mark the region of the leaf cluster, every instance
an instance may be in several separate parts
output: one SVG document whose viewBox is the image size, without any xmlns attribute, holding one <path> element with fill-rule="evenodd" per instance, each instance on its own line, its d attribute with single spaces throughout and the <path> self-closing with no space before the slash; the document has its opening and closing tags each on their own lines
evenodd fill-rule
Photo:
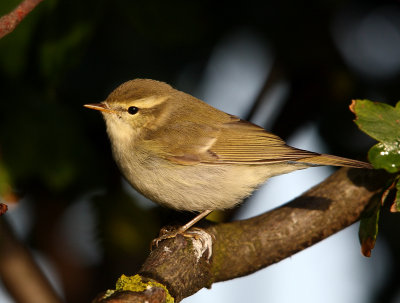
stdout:
<svg viewBox="0 0 400 303">
<path fill-rule="evenodd" d="M 355 122 L 361 130 L 379 142 L 371 147 L 368 153 L 369 162 L 377 169 L 383 169 L 393 175 L 387 188 L 378 198 L 378 196 L 371 200 L 371 204 L 361 221 L 359 235 L 364 255 L 369 256 L 375 243 L 378 232 L 379 217 L 382 206 L 387 198 L 394 196 L 394 200 L 391 207 L 392 212 L 400 212 L 400 145 L 400 100 L 394 107 L 388 104 L 366 100 L 354 100 L 350 106 L 351 111 L 355 113 L 356 117 Z M 389 195 L 392 190 L 394 195 Z"/>
</svg>

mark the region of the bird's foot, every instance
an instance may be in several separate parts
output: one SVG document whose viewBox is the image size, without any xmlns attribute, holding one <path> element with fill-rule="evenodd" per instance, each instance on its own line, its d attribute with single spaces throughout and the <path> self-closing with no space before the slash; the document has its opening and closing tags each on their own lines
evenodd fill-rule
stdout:
<svg viewBox="0 0 400 303">
<path fill-rule="evenodd" d="M 199 228 L 193 227 L 189 230 L 184 230 L 182 227 L 180 228 L 163 227 L 160 231 L 160 235 L 151 242 L 151 248 L 158 247 L 159 242 L 167 239 L 174 238 L 179 235 L 181 235 L 184 237 L 193 239 L 193 245 L 199 259 L 207 250 L 207 259 L 210 259 L 212 252 L 212 235 L 208 233 L 204 230 Z"/>
<path fill-rule="evenodd" d="M 164 226 L 166 227 L 162 227 L 159 234 L 159 237 L 156 238 L 152 240 L 151 245 L 151 249 L 154 247 L 158 247 L 159 242 L 160 242 L 167 239 L 174 238 L 179 234 L 183 234 L 186 232 L 183 230 L 180 229 L 182 228 L 176 228 L 169 226 Z"/>
</svg>

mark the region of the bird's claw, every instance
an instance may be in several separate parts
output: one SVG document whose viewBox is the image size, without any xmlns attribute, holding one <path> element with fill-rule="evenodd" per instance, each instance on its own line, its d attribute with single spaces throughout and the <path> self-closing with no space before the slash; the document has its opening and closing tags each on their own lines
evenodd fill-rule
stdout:
<svg viewBox="0 0 400 303">
<path fill-rule="evenodd" d="M 180 228 L 167 227 L 163 227 L 160 231 L 159 235 L 160 236 L 152 240 L 151 245 L 151 249 L 154 247 L 158 247 L 159 242 L 160 242 L 167 239 L 174 238 L 179 235 L 181 235 L 184 237 L 189 238 L 193 238 L 197 240 L 199 240 L 201 233 L 205 231 L 199 228 L 193 227 L 189 230 L 183 230 Z"/>
<path fill-rule="evenodd" d="M 152 240 L 151 245 L 151 250 L 154 246 L 155 247 L 157 248 L 159 243 L 160 242 L 167 239 L 174 238 L 179 234 L 183 232 L 178 228 L 179 229 L 168 227 L 164 227 L 160 230 L 159 237 L 156 238 Z"/>
</svg>

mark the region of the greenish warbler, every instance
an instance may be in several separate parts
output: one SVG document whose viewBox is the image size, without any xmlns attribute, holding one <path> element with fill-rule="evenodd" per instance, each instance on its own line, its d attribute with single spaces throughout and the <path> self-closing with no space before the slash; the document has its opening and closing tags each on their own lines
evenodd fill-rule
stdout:
<svg viewBox="0 0 400 303">
<path fill-rule="evenodd" d="M 270 177 L 313 166 L 328 165 L 362 168 L 371 168 L 370 164 L 364 162 L 302 150 L 288 146 L 282 139 L 258 126 L 221 111 L 190 95 L 175 89 L 166 83 L 147 79 L 136 79 L 124 83 L 117 88 L 102 103 L 85 105 L 85 107 L 101 111 L 105 120 L 112 147 L 113 155 L 121 171 L 130 184 L 140 193 L 157 203 L 174 209 L 201 212 L 198 216 L 177 230 L 175 234 L 182 233 L 187 229 L 214 210 L 231 208 L 239 203 Z"/>
</svg>

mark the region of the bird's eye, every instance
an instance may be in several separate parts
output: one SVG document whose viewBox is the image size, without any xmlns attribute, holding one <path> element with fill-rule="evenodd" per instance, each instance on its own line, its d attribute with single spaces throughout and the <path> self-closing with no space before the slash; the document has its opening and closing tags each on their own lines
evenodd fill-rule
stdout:
<svg viewBox="0 0 400 303">
<path fill-rule="evenodd" d="M 134 106 L 130 106 L 127 111 L 128 111 L 129 114 L 134 115 L 139 111 L 139 108 L 138 108 Z"/>
</svg>

